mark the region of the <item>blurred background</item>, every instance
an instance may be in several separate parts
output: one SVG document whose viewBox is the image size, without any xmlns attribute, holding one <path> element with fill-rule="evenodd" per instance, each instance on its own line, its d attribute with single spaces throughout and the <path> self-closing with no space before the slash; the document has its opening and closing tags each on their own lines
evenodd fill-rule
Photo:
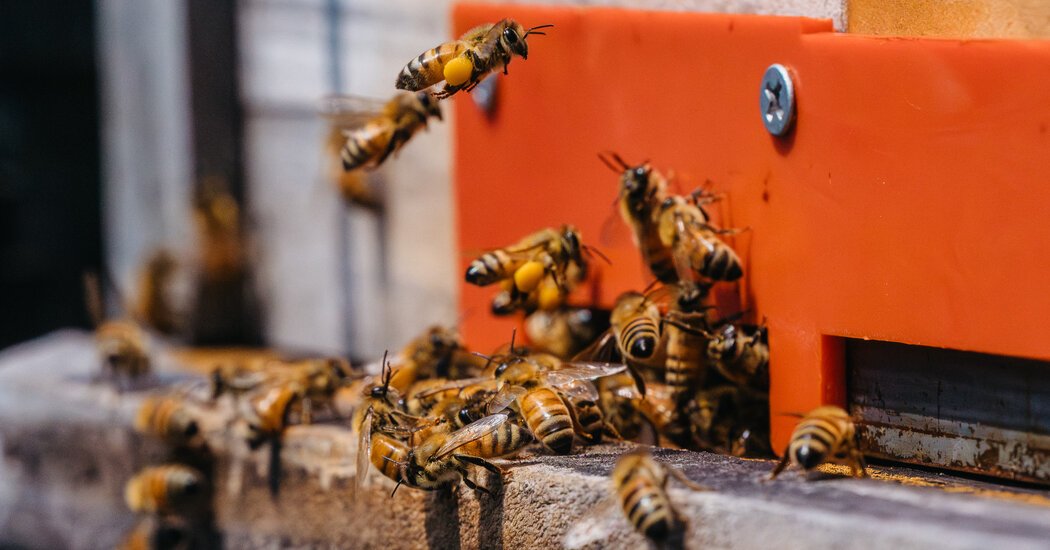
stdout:
<svg viewBox="0 0 1050 550">
<path fill-rule="evenodd" d="M 177 261 L 177 307 L 194 313 L 180 332 L 195 344 L 269 344 L 295 350 L 373 357 L 436 322 L 455 323 L 458 251 L 454 250 L 450 171 L 450 112 L 371 177 L 384 199 L 382 212 L 346 205 L 338 198 L 324 147 L 328 127 L 318 113 L 319 98 L 334 92 L 387 99 L 399 68 L 420 51 L 449 39 L 449 1 L 384 0 L 89 0 L 40 3 L 3 0 L 0 45 L 0 291 L 0 348 L 67 326 L 91 327 L 81 279 L 86 271 L 102 273 L 107 316 L 122 316 L 134 298 L 145 263 L 163 249 Z M 219 189 L 238 205 L 240 236 L 227 244 L 241 251 L 238 276 L 207 284 L 208 236 L 197 218 L 201 197 Z M 668 2 L 620 1 L 603 4 L 799 14 L 833 18 L 843 26 L 841 3 L 765 1 L 726 6 L 709 0 Z"/>
<path fill-rule="evenodd" d="M 325 151 L 326 123 L 317 113 L 318 99 L 331 92 L 388 98 L 396 72 L 420 51 L 449 39 L 447 0 L 73 0 L 49 3 L 2 0 L 0 10 L 0 230 L 0 348 L 67 326 L 91 326 L 80 279 L 86 270 L 107 274 L 108 315 L 117 315 L 135 291 L 143 264 L 160 249 L 171 252 L 183 277 L 181 306 L 198 313 L 182 331 L 193 343 L 270 344 L 287 348 L 371 358 L 435 322 L 455 323 L 458 251 L 454 250 L 452 201 L 450 192 L 451 114 L 422 134 L 371 178 L 385 199 L 382 213 L 342 204 L 335 189 Z M 606 1 L 564 0 L 553 3 L 640 6 L 663 9 L 769 13 L 831 18 L 840 31 L 917 35 L 1038 37 L 1047 35 L 1047 6 L 1028 0 L 932 3 L 917 7 L 867 0 L 843 0 L 752 0 Z M 194 219 L 195 206 L 208 189 L 226 192 L 238 206 L 239 236 L 226 244 L 241 252 L 237 276 L 209 285 L 200 284 L 206 233 Z"/>
</svg>

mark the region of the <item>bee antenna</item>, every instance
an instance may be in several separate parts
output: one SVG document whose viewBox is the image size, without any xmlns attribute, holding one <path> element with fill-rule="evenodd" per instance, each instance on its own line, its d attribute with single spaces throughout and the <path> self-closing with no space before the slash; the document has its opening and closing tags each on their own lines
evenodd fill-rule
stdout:
<svg viewBox="0 0 1050 550">
<path fill-rule="evenodd" d="M 609 265 L 610 265 L 611 267 L 612 263 L 608 257 L 598 249 L 594 247 L 587 245 L 582 245 L 583 250 L 589 254 L 599 257 Z"/>
<path fill-rule="evenodd" d="M 510 344 L 510 349 L 509 351 L 511 355 L 515 355 L 514 347 L 516 335 L 516 328 L 515 328 L 513 329 L 512 330 L 512 336 Z"/>
<path fill-rule="evenodd" d="M 658 279 L 654 279 L 646 286 L 642 292 L 643 295 L 648 295 L 655 287 L 659 282 L 659 280 Z"/>
<path fill-rule="evenodd" d="M 555 26 L 552 24 L 545 24 L 543 25 L 535 26 L 528 29 L 525 34 L 526 37 L 531 34 L 542 35 L 546 36 L 546 33 L 540 32 L 536 32 L 537 29 L 551 28 Z"/>
<path fill-rule="evenodd" d="M 605 156 L 605 152 L 598 153 L 598 157 L 602 163 L 606 165 L 609 169 L 618 174 L 622 172 L 627 169 L 626 165 L 622 161 L 615 153 L 610 153 L 612 157 L 618 161 L 621 167 L 619 168 L 613 164 L 611 160 Z"/>
<path fill-rule="evenodd" d="M 389 364 L 388 359 L 388 350 L 384 350 L 384 354 L 382 364 L 382 373 L 384 392 L 388 391 L 390 382 L 392 378 L 392 370 Z"/>
<path fill-rule="evenodd" d="M 393 498 L 396 492 L 403 482 L 403 479 L 398 480 L 398 481 L 390 495 L 390 498 Z"/>
</svg>

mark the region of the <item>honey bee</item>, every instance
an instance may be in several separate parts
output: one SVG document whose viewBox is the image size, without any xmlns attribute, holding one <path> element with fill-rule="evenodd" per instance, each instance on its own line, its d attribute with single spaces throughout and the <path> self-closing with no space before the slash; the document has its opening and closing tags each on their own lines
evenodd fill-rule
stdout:
<svg viewBox="0 0 1050 550">
<path fill-rule="evenodd" d="M 565 359 L 573 357 L 602 335 L 609 327 L 609 311 L 593 308 L 563 306 L 551 311 L 540 309 L 528 315 L 525 320 L 525 332 L 529 340 L 539 349 Z"/>
<path fill-rule="evenodd" d="M 643 412 L 643 408 L 647 400 L 639 391 L 633 377 L 627 371 L 601 378 L 596 381 L 599 397 L 599 404 L 606 423 L 620 439 L 636 441 L 649 444 L 657 444 L 658 436 L 655 426 Z"/>
<path fill-rule="evenodd" d="M 338 124 L 332 123 L 325 144 L 324 161 L 327 165 L 327 171 L 329 178 L 335 185 L 345 204 L 350 205 L 356 205 L 380 213 L 384 207 L 384 201 L 381 191 L 374 186 L 364 170 L 357 170 L 347 171 L 343 169 L 342 150 L 346 144 L 347 138 L 343 129 Z"/>
<path fill-rule="evenodd" d="M 669 477 L 669 473 L 689 488 L 703 492 L 708 489 L 691 481 L 677 469 L 667 468 L 658 462 L 646 451 L 640 450 L 622 455 L 611 474 L 612 485 L 627 519 L 639 533 L 654 541 L 663 541 L 684 529 L 683 521 L 677 514 L 672 506 L 666 490 Z"/>
<path fill-rule="evenodd" d="M 410 451 L 403 473 L 404 483 L 416 488 L 432 490 L 455 483 L 462 479 L 471 489 L 489 492 L 484 486 L 478 484 L 469 474 L 469 466 L 479 466 L 498 476 L 502 476 L 502 470 L 486 459 L 507 456 L 516 453 L 532 440 L 529 434 L 514 422 L 509 422 L 507 414 L 495 414 L 481 419 L 449 434 L 435 434 Z"/>
<path fill-rule="evenodd" d="M 196 515 L 200 507 L 207 505 L 207 485 L 204 476 L 196 469 L 179 464 L 167 464 L 144 468 L 125 485 L 125 502 L 132 512 L 159 515 Z"/>
<path fill-rule="evenodd" d="M 640 390 L 645 394 L 645 382 L 637 370 L 639 366 L 658 368 L 663 365 L 663 335 L 660 309 L 655 301 L 656 293 L 642 293 L 631 291 L 621 294 L 617 299 L 610 316 L 610 329 L 589 347 L 579 354 L 576 358 L 603 361 L 608 361 L 616 352 L 622 357 Z"/>
<path fill-rule="evenodd" d="M 620 188 L 617 201 L 621 217 L 631 230 L 634 241 L 640 250 L 645 264 L 659 281 L 665 283 L 677 282 L 678 271 L 671 249 L 661 241 L 656 221 L 656 216 L 660 206 L 668 198 L 668 183 L 666 178 L 646 162 L 636 166 L 630 166 L 614 153 L 610 153 L 608 158 L 600 154 L 599 159 L 614 172 L 620 174 Z"/>
<path fill-rule="evenodd" d="M 512 246 L 487 252 L 471 262 L 466 271 L 465 278 L 467 282 L 479 286 L 485 286 L 507 279 L 513 279 L 513 288 L 522 293 L 529 293 L 538 288 L 545 276 L 550 275 L 558 287 L 567 291 L 574 285 L 586 278 L 588 263 L 584 255 L 596 253 L 594 249 L 582 244 L 578 231 L 573 226 L 567 225 L 558 230 L 545 228 L 527 236 L 516 244 Z"/>
<path fill-rule="evenodd" d="M 770 479 L 774 478 L 791 463 L 808 473 L 823 463 L 848 464 L 854 477 L 868 477 L 866 465 L 862 454 L 859 449 L 854 425 L 846 411 L 836 406 L 826 405 L 815 409 L 803 417 L 792 433 L 788 446 L 785 450 L 782 458 L 771 474 Z"/>
<path fill-rule="evenodd" d="M 545 354 L 511 355 L 495 369 L 494 374 L 500 385 L 500 392 L 489 405 L 489 412 L 497 412 L 514 402 L 532 434 L 547 448 L 557 454 L 569 454 L 572 450 L 577 426 L 571 406 L 558 390 L 579 380 L 592 380 L 623 371 L 627 367 L 619 365 L 577 362 L 563 365 L 555 371 L 553 367 L 561 364 L 561 360 Z M 581 437 L 592 439 L 591 434 L 583 433 Z"/>
<path fill-rule="evenodd" d="M 136 323 L 129 321 L 107 321 L 98 326 L 95 334 L 97 346 L 105 372 L 110 378 L 132 380 L 142 377 L 150 372 L 149 342 L 146 334 Z"/>
<path fill-rule="evenodd" d="M 173 445 L 184 446 L 191 444 L 201 431 L 195 416 L 180 399 L 173 397 L 152 396 L 145 399 L 140 407 L 135 420 L 135 428 L 139 433 L 157 436 Z"/>
<path fill-rule="evenodd" d="M 397 152 L 419 131 L 426 128 L 431 117 L 442 120 L 441 108 L 434 96 L 426 92 L 400 93 L 378 108 L 368 100 L 347 96 L 333 96 L 325 99 L 322 110 L 336 128 L 341 130 L 346 139 L 340 153 L 344 171 L 349 172 L 361 169 L 376 169 L 393 153 Z"/>
<path fill-rule="evenodd" d="M 735 231 L 718 230 L 711 226 L 705 212 L 698 206 L 694 195 L 691 200 L 681 196 L 669 196 L 662 202 L 656 214 L 657 231 L 661 244 L 672 252 L 672 258 L 680 280 L 691 280 L 693 272 L 713 281 L 734 281 L 740 278 L 743 273 L 740 260 L 735 251 L 720 238 L 718 234 L 729 234 Z"/>
<path fill-rule="evenodd" d="M 457 332 L 453 329 L 440 326 L 433 326 L 411 341 L 394 361 L 394 371 L 389 385 L 404 394 L 417 380 L 434 378 L 459 377 L 477 374 L 476 372 L 458 372 L 465 370 L 471 371 L 472 357 L 466 350 Z"/>
<path fill-rule="evenodd" d="M 706 351 L 709 363 L 715 367 L 722 376 L 741 387 L 751 388 L 758 391 L 769 391 L 769 352 L 767 332 L 763 324 L 750 333 L 737 325 L 725 323 L 710 339 L 706 347 Z"/>
<path fill-rule="evenodd" d="M 505 75 L 514 54 L 527 60 L 528 52 L 527 35 L 544 35 L 540 30 L 554 25 L 541 25 L 526 29 L 512 19 L 504 19 L 494 24 L 484 24 L 469 30 L 457 40 L 445 43 L 424 52 L 407 64 L 399 73 L 396 83 L 398 89 L 414 91 L 422 90 L 444 81 L 445 87 L 435 95 L 443 100 L 461 90 L 470 91 L 491 73 L 502 70 Z"/>
<path fill-rule="evenodd" d="M 665 381 L 673 390 L 675 401 L 680 399 L 704 381 L 707 358 L 706 351 L 710 337 L 707 331 L 708 325 L 703 300 L 706 293 L 693 282 L 682 282 L 677 285 L 676 299 L 672 301 L 670 309 L 663 318 L 663 329 L 666 334 L 666 358 L 664 366 Z"/>
</svg>

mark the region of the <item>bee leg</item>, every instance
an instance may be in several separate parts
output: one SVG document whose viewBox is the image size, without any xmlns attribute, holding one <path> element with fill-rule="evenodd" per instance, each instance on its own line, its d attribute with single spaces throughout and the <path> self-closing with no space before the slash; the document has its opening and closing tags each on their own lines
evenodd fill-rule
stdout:
<svg viewBox="0 0 1050 550">
<path fill-rule="evenodd" d="M 690 479 L 682 472 L 676 468 L 670 467 L 666 467 L 666 471 L 687 487 L 695 491 L 710 491 L 711 489 Z"/>
<path fill-rule="evenodd" d="M 854 477 L 859 477 L 866 478 L 870 477 L 867 471 L 866 464 L 862 453 L 857 449 L 855 448 L 850 451 L 851 459 L 851 472 Z"/>
<path fill-rule="evenodd" d="M 784 450 L 784 452 L 782 457 L 780 461 L 774 469 L 768 479 L 772 480 L 786 468 L 790 460 L 789 451 L 790 447 Z"/>
<path fill-rule="evenodd" d="M 464 474 L 463 479 L 464 483 L 471 489 L 475 491 L 481 492 L 491 496 L 492 492 L 486 488 L 476 483 Z"/>
<path fill-rule="evenodd" d="M 498 476 L 502 476 L 504 473 L 502 469 L 489 461 L 479 457 L 469 455 L 455 454 L 454 457 L 458 460 L 474 465 L 479 466 Z"/>
</svg>

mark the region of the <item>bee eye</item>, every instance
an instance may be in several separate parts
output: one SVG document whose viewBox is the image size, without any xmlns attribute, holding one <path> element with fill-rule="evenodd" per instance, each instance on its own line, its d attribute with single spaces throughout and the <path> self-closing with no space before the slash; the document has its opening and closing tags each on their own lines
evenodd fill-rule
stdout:
<svg viewBox="0 0 1050 550">
<path fill-rule="evenodd" d="M 469 412 L 467 409 L 461 409 L 458 413 L 458 417 L 460 421 L 464 424 L 469 424 L 473 422 Z"/>
<path fill-rule="evenodd" d="M 511 44 L 515 44 L 518 40 L 518 36 L 516 31 L 512 28 L 508 28 L 504 30 L 503 35 L 506 41 Z"/>
<path fill-rule="evenodd" d="M 500 365 L 499 365 L 495 371 L 495 376 L 497 377 L 501 375 L 506 371 L 509 366 L 509 363 L 504 363 Z"/>
<path fill-rule="evenodd" d="M 377 386 L 372 388 L 371 392 L 371 396 L 374 397 L 382 397 L 385 393 L 384 388 L 381 386 Z"/>
<path fill-rule="evenodd" d="M 648 174 L 647 170 L 643 167 L 638 167 L 634 169 L 634 173 L 635 177 L 640 178 L 646 178 Z"/>
</svg>

